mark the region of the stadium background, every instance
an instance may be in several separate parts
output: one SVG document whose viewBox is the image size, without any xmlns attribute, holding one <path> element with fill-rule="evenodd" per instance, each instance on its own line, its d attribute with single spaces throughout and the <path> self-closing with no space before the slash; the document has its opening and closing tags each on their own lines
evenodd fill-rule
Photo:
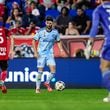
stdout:
<svg viewBox="0 0 110 110">
<path fill-rule="evenodd" d="M 57 80 L 61 80 L 65 82 L 67 88 L 73 87 L 76 88 L 91 88 L 96 87 L 100 88 L 102 86 L 101 83 L 101 76 L 99 68 L 99 53 L 103 43 L 103 36 L 99 34 L 95 40 L 93 48 L 94 52 L 91 60 L 87 61 L 86 60 L 83 53 L 85 48 L 86 43 L 88 39 L 88 35 L 87 34 L 85 35 L 71 36 L 65 35 L 61 35 L 61 39 L 63 44 L 63 47 L 65 52 L 65 56 L 60 56 L 59 51 L 59 50 L 56 44 L 55 43 L 54 50 L 57 66 L 57 70 L 55 78 L 51 82 L 54 86 L 54 84 Z M 14 35 L 15 39 L 15 57 L 13 60 L 9 60 L 9 66 L 8 70 L 9 74 L 7 79 L 6 82 L 8 87 L 11 88 L 33 88 L 35 85 L 35 78 L 37 73 L 36 63 L 36 59 L 33 58 L 33 50 L 31 46 L 32 35 Z M 1 16 L 3 16 L 7 14 L 6 16 L 10 16 L 10 12 L 9 12 L 12 8 L 14 4 L 19 5 L 23 12 L 24 14 L 25 10 L 27 1 L 23 0 L 11 0 L 5 1 L 5 0 L 0 3 Z M 42 4 L 45 6 L 45 15 L 43 16 L 51 15 L 55 19 L 60 15 L 60 11 L 54 7 L 55 0 L 51 1 L 46 1 L 52 5 L 45 5 L 42 3 L 46 3 L 45 0 L 39 0 L 41 1 L 34 0 L 30 0 L 30 2 L 33 1 L 37 2 L 37 6 L 39 6 L 39 4 Z M 90 0 L 89 2 L 92 4 L 89 8 L 86 4 L 84 8 L 86 15 L 89 16 L 90 20 L 92 20 L 92 14 L 95 7 L 99 4 L 100 4 L 100 0 Z M 77 9 L 71 7 L 69 10 L 69 15 L 73 17 L 74 16 L 76 16 L 77 12 L 76 13 Z M 46 67 L 45 69 L 44 76 L 41 81 L 45 81 L 45 78 L 48 77 L 48 68 Z M 62 5 L 66 6 L 66 5 L 68 1 L 61 0 L 63 1 L 59 1 L 59 3 L 65 3 Z M 6 23 L 6 27 L 10 30 L 11 24 L 11 22 L 8 22 L 8 26 Z M 43 20 L 40 26 L 42 27 L 45 25 Z M 38 8 L 41 14 L 42 14 L 42 9 Z M 89 1 L 82 1 L 84 3 L 82 6 Z M 7 8 L 7 13 L 5 13 L 4 9 Z M 2 21 L 7 23 L 6 18 Z M 10 44 L 8 39 L 8 48 Z M 75 4 L 77 0 L 73 0 Z M 70 0 L 70 3 L 72 3 L 72 0 Z"/>
<path fill-rule="evenodd" d="M 63 80 L 64 81 L 66 85 L 66 89 L 65 90 L 60 92 L 55 90 L 51 93 L 50 93 L 45 89 L 41 89 L 41 94 L 35 94 L 35 74 L 37 74 L 36 63 L 36 59 L 33 58 L 33 51 L 31 47 L 31 45 L 32 35 L 28 36 L 23 36 L 25 35 L 20 36 L 16 35 L 18 36 L 15 36 L 15 53 L 16 51 L 15 57 L 13 60 L 9 60 L 8 77 L 6 81 L 6 84 L 8 89 L 8 93 L 4 94 L 0 93 L 0 110 L 34 110 L 38 109 L 39 110 L 93 110 L 109 110 L 110 108 L 110 104 L 108 103 L 103 103 L 102 100 L 107 94 L 107 90 L 106 92 L 105 89 L 102 89 L 101 78 L 101 73 L 99 67 L 99 53 L 103 43 L 103 36 L 98 35 L 96 39 L 93 47 L 95 51 L 94 51 L 92 56 L 90 60 L 86 60 L 83 54 L 83 50 L 85 47 L 86 42 L 88 38 L 88 35 L 72 36 L 61 36 L 62 41 L 65 52 L 65 56 L 63 56 L 63 58 L 59 55 L 59 51 L 57 47 L 57 45 L 55 45 L 54 49 L 56 60 L 57 66 L 57 70 L 55 78 L 51 82 L 54 87 L 54 85 L 55 81 L 59 80 Z M 89 8 L 86 10 L 91 18 L 94 9 L 100 2 L 102 0 L 72 0 L 75 1 L 83 1 L 84 5 L 86 1 L 92 1 L 93 11 Z M 50 9 L 45 12 L 48 16 L 48 13 L 53 15 L 53 17 L 56 17 L 59 13 L 58 14 L 55 9 L 51 11 Z M 12 2 L 16 1 L 18 3 L 28 1 L 28 0 L 6 0 L 6 1 L 10 3 L 6 6 L 12 6 Z M 42 79 L 43 82 L 48 76 L 48 68 L 46 67 Z M 1 7 L 5 4 L 1 4 L 4 0 L 0 0 L 0 13 L 5 8 Z M 70 14 L 75 15 L 76 15 L 76 10 L 70 10 Z M 44 1 L 58 1 L 56 0 L 40 0 L 41 4 Z M 31 1 L 40 1 L 38 0 L 30 0 Z M 56 15 L 52 13 L 54 12 L 52 11 L 56 12 Z M 0 16 L 0 21 L 1 19 L 1 14 Z M 31 88 L 32 89 L 27 89 L 27 88 Z M 66 0 L 62 0 L 60 1 L 64 1 Z M 44 21 L 42 24 L 44 25 Z M 9 27 L 9 25 L 6 26 Z M 79 89 L 74 89 L 77 88 Z M 85 89 L 80 89 L 83 88 Z"/>
<path fill-rule="evenodd" d="M 65 55 L 64 56 L 60 56 L 60 53 L 57 45 L 55 43 L 54 48 L 55 58 L 57 66 L 57 69 L 55 77 L 52 79 L 51 83 L 54 87 L 55 82 L 59 80 L 61 80 L 65 82 L 66 86 L 66 88 L 100 88 L 102 87 L 101 80 L 101 73 L 99 67 L 99 53 L 98 56 L 95 54 L 93 55 L 90 60 L 86 60 L 83 54 L 83 51 L 79 51 L 85 49 L 86 42 L 88 39 L 88 35 L 83 35 L 81 36 L 77 36 L 77 38 L 72 36 L 61 36 L 63 46 L 65 53 Z M 37 59 L 34 59 L 33 56 L 33 50 L 31 46 L 32 40 L 32 36 L 27 36 L 26 40 L 24 36 L 24 39 L 23 36 L 15 36 L 15 54 L 16 52 L 15 57 L 13 60 L 9 60 L 9 66 L 8 71 L 9 73 L 6 82 L 8 87 L 11 88 L 34 88 L 36 79 L 37 70 L 36 65 L 37 67 Z M 102 46 L 103 42 L 103 35 L 102 37 L 101 35 L 96 37 L 93 48 L 96 52 L 99 52 Z M 47 66 L 44 70 L 43 76 L 42 78 L 42 82 L 44 82 L 48 76 L 49 72 L 49 70 Z"/>
</svg>

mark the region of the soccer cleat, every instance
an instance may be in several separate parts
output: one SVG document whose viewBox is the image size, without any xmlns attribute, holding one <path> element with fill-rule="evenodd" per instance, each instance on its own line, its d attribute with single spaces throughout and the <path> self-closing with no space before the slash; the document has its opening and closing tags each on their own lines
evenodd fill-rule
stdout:
<svg viewBox="0 0 110 110">
<path fill-rule="evenodd" d="M 50 87 L 46 89 L 49 91 L 47 92 L 52 92 L 54 90 Z"/>
<path fill-rule="evenodd" d="M 7 89 L 5 85 L 3 85 L 2 88 L 2 93 L 5 94 L 7 93 Z"/>
<path fill-rule="evenodd" d="M 47 89 L 49 91 L 47 92 L 52 92 L 53 90 L 50 86 L 50 84 L 45 82 L 44 85 Z"/>
<path fill-rule="evenodd" d="M 110 97 L 105 97 L 103 100 L 103 102 L 110 102 Z"/>
<path fill-rule="evenodd" d="M 40 89 L 36 89 L 36 93 L 39 94 L 40 93 Z"/>
</svg>

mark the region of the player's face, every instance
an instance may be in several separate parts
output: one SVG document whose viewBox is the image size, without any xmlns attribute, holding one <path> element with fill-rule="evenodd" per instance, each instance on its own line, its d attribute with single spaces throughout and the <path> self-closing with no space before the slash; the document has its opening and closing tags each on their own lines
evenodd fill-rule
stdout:
<svg viewBox="0 0 110 110">
<path fill-rule="evenodd" d="M 53 23 L 52 21 L 46 21 L 46 26 L 49 30 L 52 29 Z"/>
</svg>

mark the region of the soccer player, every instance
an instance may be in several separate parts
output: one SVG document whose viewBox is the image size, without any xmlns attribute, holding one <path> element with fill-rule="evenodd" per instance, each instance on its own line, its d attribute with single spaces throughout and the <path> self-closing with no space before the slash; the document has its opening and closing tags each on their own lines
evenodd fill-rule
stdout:
<svg viewBox="0 0 110 110">
<path fill-rule="evenodd" d="M 102 73 L 102 78 L 104 86 L 106 87 L 108 91 L 108 96 L 102 100 L 105 102 L 110 102 L 110 0 L 103 0 L 102 4 L 100 5 L 94 10 L 93 15 L 92 27 L 90 33 L 90 39 L 88 40 L 87 47 L 85 50 L 85 55 L 88 60 L 90 55 L 90 54 L 93 42 L 94 42 L 94 38 L 96 35 L 99 23 L 101 23 L 101 24 L 103 28 L 105 37 L 105 41 L 101 52 L 101 62 L 100 66 Z"/>
<path fill-rule="evenodd" d="M 35 35 L 32 42 L 33 47 L 34 51 L 34 55 L 37 59 L 38 75 L 36 81 L 36 93 L 40 93 L 41 78 L 43 71 L 43 69 L 46 63 L 49 67 L 50 71 L 50 75 L 46 82 L 45 81 L 44 86 L 46 86 L 48 91 L 51 92 L 52 90 L 51 85 L 50 87 L 50 82 L 51 80 L 54 76 L 56 69 L 53 51 L 53 46 L 56 41 L 57 43 L 59 48 L 62 55 L 64 55 L 64 53 L 61 43 L 58 31 L 57 30 L 52 28 L 53 26 L 53 18 L 51 16 L 47 16 L 46 19 L 46 27 L 39 30 Z M 37 49 L 36 47 L 36 39 L 39 42 L 38 45 Z"/>
<path fill-rule="evenodd" d="M 14 44 L 14 40 L 12 36 L 9 37 L 9 33 L 7 29 L 3 26 L 3 22 L 0 22 L 0 88 L 2 91 L 2 93 L 6 93 L 7 91 L 7 89 L 4 83 L 7 76 L 7 70 L 8 65 L 7 62 L 8 64 L 7 60 L 8 62 L 8 57 L 13 58 L 14 52 L 13 53 Z M 11 38 L 10 39 L 10 44 L 11 42 L 9 53 L 9 54 L 8 56 L 7 47 L 8 47 L 7 44 L 7 37 Z"/>
</svg>

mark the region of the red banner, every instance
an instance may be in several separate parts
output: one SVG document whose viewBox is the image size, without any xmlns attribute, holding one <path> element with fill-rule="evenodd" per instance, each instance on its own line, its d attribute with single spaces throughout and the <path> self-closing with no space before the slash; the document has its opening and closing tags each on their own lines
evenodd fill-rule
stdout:
<svg viewBox="0 0 110 110">
<path fill-rule="evenodd" d="M 61 36 L 61 39 L 63 47 L 65 54 L 63 57 L 76 57 L 78 56 L 79 58 L 82 53 L 82 56 L 81 57 L 83 57 L 83 51 L 85 49 L 86 43 L 88 39 L 88 36 L 73 36 L 75 37 L 71 36 Z M 22 36 L 18 37 L 17 35 L 15 38 L 15 57 L 33 57 L 33 52 L 34 54 L 33 50 L 32 45 L 32 37 Z M 104 41 L 102 36 L 97 36 L 99 37 L 96 37 L 94 42 L 93 49 L 93 50 L 97 51 L 101 51 L 100 50 L 102 47 Z M 58 47 L 56 43 L 54 46 L 54 53 L 55 57 L 62 57 L 60 54 L 59 48 Z M 37 42 L 36 45 L 37 47 Z"/>
</svg>

